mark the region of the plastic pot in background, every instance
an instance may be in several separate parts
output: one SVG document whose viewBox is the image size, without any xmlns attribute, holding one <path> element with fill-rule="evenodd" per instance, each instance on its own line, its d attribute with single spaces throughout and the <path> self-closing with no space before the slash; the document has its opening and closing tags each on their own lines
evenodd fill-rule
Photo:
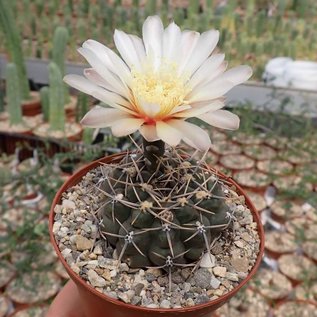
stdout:
<svg viewBox="0 0 317 317">
<path fill-rule="evenodd" d="M 51 207 L 49 219 L 49 230 L 52 243 L 58 256 L 71 278 L 77 286 L 81 299 L 82 308 L 87 317 L 100 317 L 104 316 L 119 317 L 172 317 L 176 316 L 187 317 L 210 317 L 214 311 L 225 303 L 232 297 L 253 277 L 260 265 L 264 249 L 264 230 L 259 216 L 250 200 L 242 189 L 232 179 L 221 174 L 220 177 L 235 186 L 239 194 L 244 196 L 246 203 L 253 215 L 254 220 L 257 224 L 260 241 L 260 245 L 259 252 L 256 263 L 248 275 L 236 288 L 215 300 L 202 304 L 196 305 L 192 307 L 172 309 L 149 308 L 127 304 L 107 296 L 99 292 L 74 273 L 66 262 L 59 249 L 53 233 L 54 215 L 55 206 L 59 204 L 63 193 L 69 188 L 80 182 L 83 176 L 89 171 L 97 167 L 102 163 L 118 162 L 122 158 L 124 154 L 115 154 L 90 163 L 81 169 L 67 180 L 56 194 Z"/>
</svg>

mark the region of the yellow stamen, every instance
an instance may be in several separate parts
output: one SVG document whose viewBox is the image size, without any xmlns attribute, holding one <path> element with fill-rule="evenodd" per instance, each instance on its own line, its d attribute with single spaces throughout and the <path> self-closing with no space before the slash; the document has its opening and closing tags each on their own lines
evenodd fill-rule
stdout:
<svg viewBox="0 0 317 317">
<path fill-rule="evenodd" d="M 188 78 L 180 77 L 177 72 L 177 65 L 174 63 L 163 61 L 157 70 L 154 69 L 152 65 L 144 65 L 144 70 L 143 72 L 132 70 L 132 74 L 133 78 L 132 83 L 132 90 L 136 104 L 136 108 L 139 112 L 143 110 L 139 103 L 143 101 L 149 103 L 159 105 L 160 111 L 151 119 L 167 117 L 172 110 L 186 102 L 184 99 L 188 92 L 186 85 Z"/>
</svg>

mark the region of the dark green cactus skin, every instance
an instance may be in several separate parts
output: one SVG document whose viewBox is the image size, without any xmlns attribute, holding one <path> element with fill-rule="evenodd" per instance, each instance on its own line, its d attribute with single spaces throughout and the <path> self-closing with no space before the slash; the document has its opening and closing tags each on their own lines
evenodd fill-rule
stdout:
<svg viewBox="0 0 317 317">
<path fill-rule="evenodd" d="M 104 204 L 99 210 L 102 221 L 101 231 L 111 245 L 116 248 L 120 261 L 124 261 L 131 267 L 158 267 L 185 266 L 197 262 L 205 252 L 209 252 L 212 241 L 217 238 L 221 232 L 231 224 L 232 214 L 225 202 L 222 186 L 218 179 L 205 165 L 192 161 L 186 161 L 175 151 L 166 151 L 164 155 L 159 157 L 155 171 L 148 160 L 149 153 L 128 155 L 117 165 L 107 165 L 102 167 L 104 179 L 99 185 L 105 196 Z"/>
</svg>

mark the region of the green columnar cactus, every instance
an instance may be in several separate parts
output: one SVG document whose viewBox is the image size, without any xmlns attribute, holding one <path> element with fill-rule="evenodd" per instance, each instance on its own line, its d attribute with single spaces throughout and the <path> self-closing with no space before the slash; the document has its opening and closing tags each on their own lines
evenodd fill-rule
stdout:
<svg viewBox="0 0 317 317">
<path fill-rule="evenodd" d="M 104 178 L 100 185 L 100 189 L 106 197 L 100 211 L 103 222 L 102 232 L 116 249 L 118 253 L 119 261 L 126 261 L 130 267 L 144 267 L 148 266 L 169 269 L 175 266 L 195 265 L 209 248 L 211 243 L 231 224 L 232 215 L 229 207 L 225 204 L 222 186 L 215 175 L 202 164 L 194 161 L 185 159 L 174 150 L 169 149 L 164 153 L 164 143 L 160 141 L 150 143 L 145 141 L 143 147 L 143 153 L 136 155 L 128 155 L 117 165 L 105 165 L 102 171 Z"/>
<path fill-rule="evenodd" d="M 53 40 L 52 60 L 59 68 L 62 75 L 62 78 L 65 74 L 65 53 L 69 37 L 68 31 L 66 27 L 58 26 L 55 30 Z M 64 84 L 64 88 L 65 102 L 69 102 L 70 99 L 68 86 Z"/>
<path fill-rule="evenodd" d="M 17 68 L 19 85 L 21 90 L 21 96 L 22 100 L 26 100 L 30 98 L 30 89 L 25 67 L 24 63 L 23 54 L 21 46 L 22 41 L 14 18 L 10 1 L 0 0 L 0 25 L 4 33 L 8 52 L 12 61 L 16 66 Z"/>
<path fill-rule="evenodd" d="M 3 112 L 4 112 L 4 92 L 2 88 L 2 86 L 0 83 L 0 113 Z"/>
<path fill-rule="evenodd" d="M 24 123 L 23 122 L 21 104 L 20 90 L 18 78 L 18 73 L 16 65 L 12 63 L 8 63 L 6 67 L 6 87 L 7 103 L 7 107 L 9 115 L 10 125 L 15 125 Z"/>
<path fill-rule="evenodd" d="M 53 40 L 52 60 L 59 68 L 61 72 L 62 76 L 64 76 L 65 72 L 65 68 L 64 64 L 65 58 L 65 53 L 68 40 L 69 36 L 68 31 L 65 27 L 60 26 L 55 29 Z"/>
<path fill-rule="evenodd" d="M 78 95 L 77 102 L 76 116 L 76 120 L 79 121 L 82 119 L 89 109 L 88 104 L 88 98 L 87 94 L 85 94 L 80 92 Z"/>
<path fill-rule="evenodd" d="M 45 122 L 48 122 L 49 118 L 49 87 L 45 86 L 40 89 L 40 96 L 42 109 L 43 117 L 45 118 L 43 118 Z"/>
<path fill-rule="evenodd" d="M 65 120 L 64 99 L 64 85 L 62 80 L 62 76 L 59 68 L 53 61 L 49 65 L 49 81 L 50 85 L 49 92 L 49 122 L 51 130 L 56 131 L 64 131 Z"/>
</svg>

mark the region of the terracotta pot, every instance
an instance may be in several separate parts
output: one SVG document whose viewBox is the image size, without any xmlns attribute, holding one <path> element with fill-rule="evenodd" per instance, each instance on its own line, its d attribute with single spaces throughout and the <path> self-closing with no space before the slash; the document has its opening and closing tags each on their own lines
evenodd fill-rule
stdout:
<svg viewBox="0 0 317 317">
<path fill-rule="evenodd" d="M 35 116 L 41 113 L 42 112 L 41 105 L 40 97 L 38 92 L 31 92 L 31 99 L 22 102 L 22 112 L 23 116 Z"/>
<path fill-rule="evenodd" d="M 264 230 L 260 218 L 253 205 L 242 189 L 230 178 L 222 174 L 219 176 L 236 187 L 238 193 L 245 196 L 246 203 L 253 214 L 254 219 L 258 227 L 258 233 L 260 237 L 260 248 L 256 263 L 247 277 L 236 288 L 217 299 L 206 303 L 186 308 L 169 309 L 149 308 L 127 304 L 107 296 L 99 292 L 89 285 L 75 273 L 71 269 L 66 262 L 58 247 L 53 233 L 54 215 L 54 208 L 60 201 L 63 193 L 69 188 L 80 182 L 82 178 L 87 172 L 103 163 L 118 162 L 123 157 L 124 153 L 112 155 L 93 162 L 87 165 L 71 176 L 63 185 L 57 193 L 53 201 L 49 217 L 49 228 L 51 241 L 59 258 L 70 276 L 77 286 L 81 299 L 81 303 L 83 310 L 87 317 L 94 317 L 107 315 L 113 317 L 170 317 L 174 316 L 191 317 L 210 317 L 211 313 L 221 306 L 233 296 L 253 277 L 260 265 L 264 250 Z"/>
</svg>

